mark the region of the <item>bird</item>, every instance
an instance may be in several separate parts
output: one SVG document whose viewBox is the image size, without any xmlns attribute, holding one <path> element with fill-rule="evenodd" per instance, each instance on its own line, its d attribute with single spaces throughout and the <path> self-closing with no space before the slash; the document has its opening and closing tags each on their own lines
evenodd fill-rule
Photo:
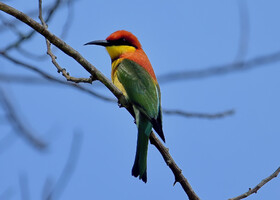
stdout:
<svg viewBox="0 0 280 200">
<path fill-rule="evenodd" d="M 147 181 L 147 157 L 149 137 L 153 128 L 165 143 L 165 139 L 162 126 L 162 119 L 161 96 L 160 88 L 152 66 L 137 37 L 130 32 L 125 30 L 119 30 L 109 35 L 105 40 L 97 40 L 86 43 L 85 45 L 97 45 L 105 47 L 111 59 L 111 78 L 113 83 L 124 95 L 131 104 L 134 112 L 136 125 L 138 130 L 137 143 L 135 159 L 132 170 L 132 174 L 135 178 L 139 176 L 139 179 L 146 183 Z"/>
</svg>

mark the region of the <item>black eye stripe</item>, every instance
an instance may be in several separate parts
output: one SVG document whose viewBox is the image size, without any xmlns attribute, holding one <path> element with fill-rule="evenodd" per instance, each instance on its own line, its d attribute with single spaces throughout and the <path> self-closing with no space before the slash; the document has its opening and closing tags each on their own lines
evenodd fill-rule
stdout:
<svg viewBox="0 0 280 200">
<path fill-rule="evenodd" d="M 117 40 L 110 41 L 113 45 L 118 46 L 123 45 L 132 46 L 136 47 L 135 46 L 124 38 L 121 38 Z"/>
<path fill-rule="evenodd" d="M 130 44 L 125 38 L 121 38 L 115 42 L 119 43 L 121 45 L 130 45 Z"/>
</svg>

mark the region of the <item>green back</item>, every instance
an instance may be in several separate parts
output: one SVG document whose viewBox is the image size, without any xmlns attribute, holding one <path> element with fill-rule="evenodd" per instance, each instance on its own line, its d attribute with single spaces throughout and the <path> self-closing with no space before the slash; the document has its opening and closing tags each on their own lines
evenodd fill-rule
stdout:
<svg viewBox="0 0 280 200">
<path fill-rule="evenodd" d="M 150 75 L 145 69 L 135 62 L 127 59 L 124 59 L 118 66 L 117 72 L 117 76 L 120 82 L 123 86 L 127 94 L 130 101 L 143 113 L 151 119 L 157 119 L 159 113 L 160 105 L 159 92 L 157 86 Z"/>
</svg>

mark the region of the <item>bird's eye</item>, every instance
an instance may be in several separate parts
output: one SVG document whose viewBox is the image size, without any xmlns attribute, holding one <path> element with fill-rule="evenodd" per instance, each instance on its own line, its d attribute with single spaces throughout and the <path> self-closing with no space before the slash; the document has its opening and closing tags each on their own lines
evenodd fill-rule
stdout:
<svg viewBox="0 0 280 200">
<path fill-rule="evenodd" d="M 130 42 L 125 38 L 120 38 L 114 42 L 116 46 L 117 45 L 127 45 L 131 46 Z"/>
</svg>

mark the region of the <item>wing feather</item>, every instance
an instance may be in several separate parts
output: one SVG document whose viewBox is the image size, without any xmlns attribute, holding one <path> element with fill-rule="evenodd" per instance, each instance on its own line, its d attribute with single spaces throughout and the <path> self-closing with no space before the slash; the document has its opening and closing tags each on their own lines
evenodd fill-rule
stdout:
<svg viewBox="0 0 280 200">
<path fill-rule="evenodd" d="M 127 94 L 128 98 L 134 106 L 150 120 L 154 128 L 161 138 L 165 141 L 162 129 L 162 118 L 160 102 L 160 93 L 158 84 L 157 84 L 145 69 L 135 62 L 127 59 L 123 59 L 117 67 L 117 78 L 124 88 Z"/>
</svg>

